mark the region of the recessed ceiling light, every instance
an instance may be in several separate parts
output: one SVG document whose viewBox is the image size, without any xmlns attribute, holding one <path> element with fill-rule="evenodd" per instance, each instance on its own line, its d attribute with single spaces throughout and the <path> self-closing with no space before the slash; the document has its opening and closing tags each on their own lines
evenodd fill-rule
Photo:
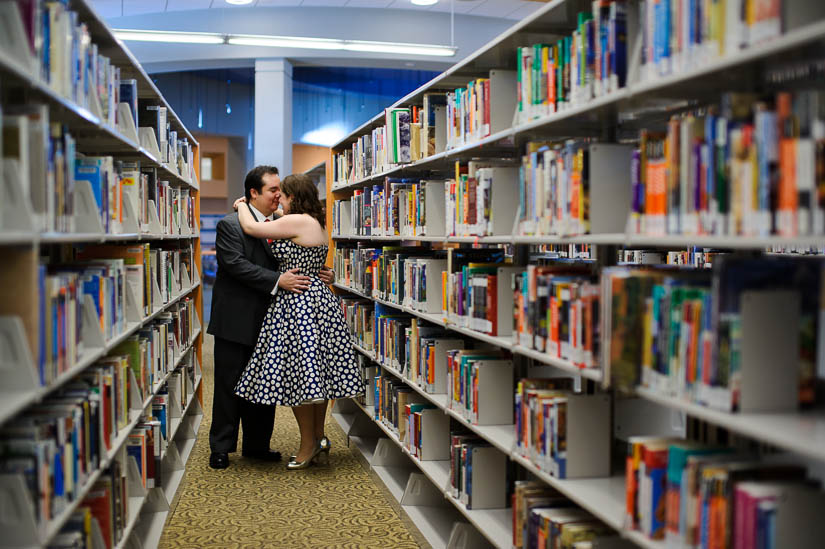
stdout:
<svg viewBox="0 0 825 549">
<path fill-rule="evenodd" d="M 443 45 L 382 42 L 339 39 L 255 35 L 231 35 L 227 34 L 129 29 L 113 29 L 115 36 L 123 41 L 140 41 L 201 44 L 224 44 L 246 46 L 258 46 L 280 48 L 343 50 L 381 53 L 452 57 L 456 54 L 457 48 Z"/>
<path fill-rule="evenodd" d="M 254 1 L 252 0 L 225 0 L 227 3 L 235 5 L 245 5 L 250 4 Z"/>
<path fill-rule="evenodd" d="M 420 5 L 424 6 L 436 4 L 439 0 L 411 0 L 411 3 L 415 5 Z"/>
</svg>

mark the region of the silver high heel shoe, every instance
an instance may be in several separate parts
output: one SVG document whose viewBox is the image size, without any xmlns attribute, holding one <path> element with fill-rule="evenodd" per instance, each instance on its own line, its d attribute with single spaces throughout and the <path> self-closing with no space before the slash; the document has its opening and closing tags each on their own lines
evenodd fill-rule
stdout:
<svg viewBox="0 0 825 549">
<path fill-rule="evenodd" d="M 329 452 L 331 448 L 331 441 L 324 435 L 318 442 L 319 451 L 318 456 L 320 453 L 324 453 L 328 464 L 329 458 Z M 294 461 L 296 456 L 294 455 L 289 456 L 289 461 Z"/>
<path fill-rule="evenodd" d="M 312 465 L 315 459 L 321 451 L 320 445 L 316 444 L 316 446 L 312 453 L 306 460 L 299 462 L 296 460 L 296 456 L 290 456 L 290 459 L 286 466 L 287 470 L 298 470 L 307 468 Z"/>
</svg>

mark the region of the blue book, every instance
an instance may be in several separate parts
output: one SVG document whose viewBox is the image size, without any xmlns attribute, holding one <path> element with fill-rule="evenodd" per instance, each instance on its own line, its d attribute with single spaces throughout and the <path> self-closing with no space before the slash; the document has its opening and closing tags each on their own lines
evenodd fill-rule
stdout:
<svg viewBox="0 0 825 549">
<path fill-rule="evenodd" d="M 46 269 L 45 265 L 38 265 L 38 272 L 39 308 L 39 340 L 38 355 L 35 359 L 40 385 L 46 385 L 46 374 L 45 370 L 46 354 L 46 287 Z"/>
<path fill-rule="evenodd" d="M 104 213 L 105 195 L 107 191 L 106 185 L 103 179 L 102 166 L 102 158 L 77 158 L 75 164 L 75 181 L 89 181 L 94 198 L 101 216 L 101 220 L 104 225 L 104 231 L 108 231 L 107 221 L 109 216 Z"/>
<path fill-rule="evenodd" d="M 142 451 L 142 447 L 136 444 L 127 444 L 126 447 L 127 456 L 132 456 L 135 460 L 139 473 L 143 476 Z"/>
<path fill-rule="evenodd" d="M 123 79 L 119 81 L 120 97 L 120 101 L 128 104 L 133 118 L 134 123 L 136 130 L 138 127 L 138 100 L 137 81 L 134 79 Z"/>
<path fill-rule="evenodd" d="M 380 399 L 380 382 L 381 376 L 374 377 L 374 419 L 379 421 Z"/>
</svg>

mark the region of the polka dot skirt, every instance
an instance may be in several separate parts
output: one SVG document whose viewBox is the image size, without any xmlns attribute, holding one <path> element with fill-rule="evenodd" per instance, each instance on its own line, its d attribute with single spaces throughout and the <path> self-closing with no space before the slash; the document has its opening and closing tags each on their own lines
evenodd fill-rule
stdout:
<svg viewBox="0 0 825 549">
<path fill-rule="evenodd" d="M 266 314 L 253 355 L 236 385 L 235 392 L 243 398 L 256 403 L 271 405 L 297 406 L 309 401 L 348 398 L 364 392 L 363 383 L 351 343 L 351 337 L 338 300 L 331 291 L 317 276 L 326 258 L 328 246 L 305 247 L 288 240 L 274 240 L 271 245 L 283 271 L 298 268 L 301 273 L 310 277 L 310 288 L 299 295 L 283 290 L 277 292 Z"/>
</svg>

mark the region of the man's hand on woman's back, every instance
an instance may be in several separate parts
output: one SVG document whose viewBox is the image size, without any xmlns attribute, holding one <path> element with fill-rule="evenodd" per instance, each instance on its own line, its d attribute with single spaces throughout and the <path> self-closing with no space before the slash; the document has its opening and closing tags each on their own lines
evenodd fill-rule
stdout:
<svg viewBox="0 0 825 549">
<path fill-rule="evenodd" d="M 285 290 L 298 294 L 309 288 L 310 280 L 308 276 L 299 274 L 299 269 L 297 268 L 282 273 L 278 281 L 278 287 Z"/>
</svg>

